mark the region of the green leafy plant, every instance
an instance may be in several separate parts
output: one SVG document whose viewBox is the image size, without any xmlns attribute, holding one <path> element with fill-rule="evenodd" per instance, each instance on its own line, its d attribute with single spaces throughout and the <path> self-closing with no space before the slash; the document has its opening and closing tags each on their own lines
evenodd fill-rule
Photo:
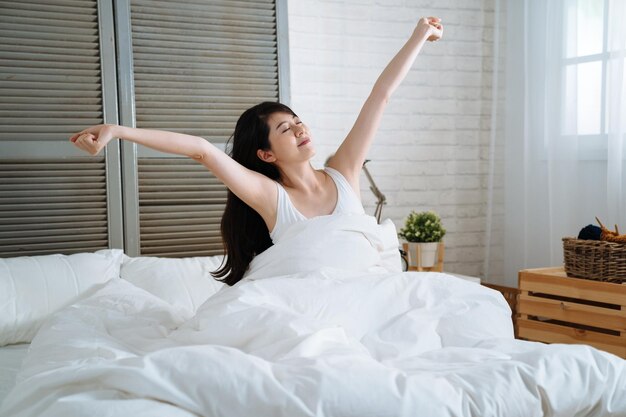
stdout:
<svg viewBox="0 0 626 417">
<path fill-rule="evenodd" d="M 405 227 L 400 230 L 399 236 L 410 242 L 439 242 L 444 236 L 446 232 L 442 225 L 440 217 L 432 211 L 428 211 L 418 212 L 412 211 L 407 218 L 405 222 Z"/>
</svg>

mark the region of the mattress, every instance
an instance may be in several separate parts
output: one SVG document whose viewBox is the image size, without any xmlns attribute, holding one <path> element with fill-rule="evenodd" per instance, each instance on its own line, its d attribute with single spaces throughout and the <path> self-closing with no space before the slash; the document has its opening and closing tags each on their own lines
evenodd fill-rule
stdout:
<svg viewBox="0 0 626 417">
<path fill-rule="evenodd" d="M 29 344 L 18 344 L 0 347 L 0 405 L 8 393 L 13 387 L 15 384 L 15 379 L 28 350 Z"/>
</svg>

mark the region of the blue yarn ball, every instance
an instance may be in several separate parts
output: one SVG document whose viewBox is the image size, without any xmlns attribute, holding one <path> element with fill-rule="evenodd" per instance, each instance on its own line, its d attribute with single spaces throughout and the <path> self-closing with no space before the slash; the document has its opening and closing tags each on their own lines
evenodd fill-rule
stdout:
<svg viewBox="0 0 626 417">
<path fill-rule="evenodd" d="M 578 236 L 578 239 L 587 240 L 600 240 L 601 234 L 601 228 L 597 226 L 591 224 L 581 229 Z"/>
</svg>

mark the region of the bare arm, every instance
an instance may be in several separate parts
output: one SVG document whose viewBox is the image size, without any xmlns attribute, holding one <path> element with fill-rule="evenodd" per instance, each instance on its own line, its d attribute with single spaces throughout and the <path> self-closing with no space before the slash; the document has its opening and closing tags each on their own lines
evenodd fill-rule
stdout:
<svg viewBox="0 0 626 417">
<path fill-rule="evenodd" d="M 358 193 L 359 187 L 359 174 L 374 137 L 378 129 L 386 105 L 390 97 L 405 77 L 413 64 L 418 54 L 426 41 L 434 41 L 440 39 L 442 32 L 442 27 L 439 18 L 430 17 L 420 19 L 410 38 L 389 63 L 378 78 L 369 96 L 364 104 L 354 125 L 335 154 L 329 161 L 328 165 L 342 173 Z"/>
<path fill-rule="evenodd" d="M 276 187 L 273 181 L 261 174 L 246 168 L 235 161 L 221 150 L 202 138 L 184 134 L 165 131 L 132 128 L 114 125 L 99 125 L 93 126 L 73 135 L 70 139 L 77 147 L 93 155 L 97 154 L 114 138 L 124 139 L 163 152 L 187 156 L 203 164 L 235 194 L 259 213 L 265 219 L 273 219 L 274 215 L 277 195 Z"/>
</svg>

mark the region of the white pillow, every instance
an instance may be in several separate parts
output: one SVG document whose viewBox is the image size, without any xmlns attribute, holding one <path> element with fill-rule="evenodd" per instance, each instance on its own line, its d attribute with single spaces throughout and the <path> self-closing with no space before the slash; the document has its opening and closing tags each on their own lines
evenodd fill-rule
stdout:
<svg viewBox="0 0 626 417">
<path fill-rule="evenodd" d="M 180 307 L 191 313 L 195 312 L 200 305 L 219 290 L 224 284 L 215 280 L 210 273 L 218 268 L 224 256 L 176 258 L 146 257 L 129 257 L 124 254 L 120 274 L 121 278 L 126 280 L 135 285 L 164 300 L 173 306 Z"/>
<path fill-rule="evenodd" d="M 396 228 L 393 222 L 389 219 L 385 219 L 379 226 L 380 230 L 381 247 L 379 249 L 381 256 L 381 261 L 384 267 L 391 272 L 402 272 L 402 262 L 399 249 L 400 246 Z"/>
<path fill-rule="evenodd" d="M 28 256 L 0 259 L 0 346 L 23 342 L 30 342 L 46 318 L 64 306 L 71 304 L 93 289 L 108 281 L 119 277 L 121 260 L 124 251 L 118 249 L 109 249 L 90 253 L 82 253 L 71 255 L 59 255 Z"/>
</svg>

